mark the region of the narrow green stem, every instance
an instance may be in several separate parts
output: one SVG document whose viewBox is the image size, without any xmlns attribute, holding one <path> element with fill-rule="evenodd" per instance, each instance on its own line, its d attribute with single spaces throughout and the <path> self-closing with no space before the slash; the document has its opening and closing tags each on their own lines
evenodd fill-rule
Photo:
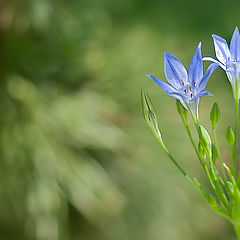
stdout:
<svg viewBox="0 0 240 240">
<path fill-rule="evenodd" d="M 216 185 L 210 173 L 206 164 L 207 163 L 203 161 L 203 165 L 202 165 L 209 180 L 212 187 L 214 191 L 218 197 L 221 203 L 228 211 L 228 202 L 221 185 L 220 186 L 218 182 L 216 182 Z M 193 116 L 195 115 L 189 110 L 189 111 L 194 122 L 195 127 L 199 135 L 199 122 L 197 116 Z M 217 172 L 217 176 L 219 179 L 221 178 Z M 209 162 L 211 161 L 210 156 L 208 156 L 209 160 Z M 216 171 L 215 167 L 214 169 L 212 170 Z M 224 185 L 227 186 L 227 184 Z M 216 166 L 212 166 L 214 167 Z"/>
<path fill-rule="evenodd" d="M 212 130 L 213 134 L 213 140 L 216 148 L 219 161 L 220 165 L 224 180 L 224 182 L 227 186 L 227 179 L 226 174 L 224 169 L 222 160 L 220 154 L 218 143 L 217 141 L 215 128 L 213 126 Z"/>
<path fill-rule="evenodd" d="M 203 166 L 203 161 L 200 155 L 196 146 L 192 137 L 190 129 L 188 124 L 184 124 L 186 129 L 191 142 L 193 146 L 195 152 L 199 160 L 201 165 Z"/>
<path fill-rule="evenodd" d="M 214 191 L 218 196 L 218 194 L 216 188 L 216 187 L 210 174 L 206 164 L 205 161 L 202 160 L 200 156 L 194 142 L 192 141 L 194 149 L 196 149 L 195 152 L 196 150 L 197 156 L 198 156 L 202 166 L 207 176 Z M 199 135 L 199 123 L 198 121 L 191 111 L 189 110 L 191 116 L 194 122 L 195 127 Z M 188 132 L 190 136 L 189 136 L 191 140 L 192 138 L 191 133 L 189 129 L 189 132 Z"/>
<path fill-rule="evenodd" d="M 235 178 L 237 178 L 236 173 L 236 156 L 237 138 L 237 128 L 238 124 L 237 122 L 238 118 L 239 100 L 239 96 L 238 77 L 236 66 L 236 64 L 234 64 L 235 72 L 235 89 L 234 88 L 233 86 L 233 93 L 235 102 L 234 115 L 234 129 L 235 139 L 233 147 L 232 162 L 232 172 Z M 234 91 L 235 90 L 235 92 Z"/>
<path fill-rule="evenodd" d="M 237 136 L 238 120 L 238 116 L 239 104 L 239 100 L 236 96 L 235 103 L 235 109 L 234 114 L 235 112 L 234 119 L 234 131 L 235 139 L 233 147 L 232 160 L 232 172 L 235 178 L 236 178 L 236 157 L 237 141 Z M 237 93 L 236 94 L 237 96 Z"/>
<path fill-rule="evenodd" d="M 171 155 L 166 147 L 162 142 L 162 141 L 159 136 L 161 136 L 160 132 L 158 135 L 155 135 L 158 141 L 162 147 L 165 152 L 173 163 L 179 170 L 187 179 L 194 187 L 196 187 L 195 183 L 192 180 L 183 169 L 177 162 L 173 156 Z"/>
<path fill-rule="evenodd" d="M 214 191 L 218 197 L 222 206 L 228 211 L 229 210 L 228 201 L 222 189 L 221 183 L 220 185 L 218 181 L 218 180 L 213 177 L 215 181 L 216 182 L 214 182 L 210 173 L 207 167 L 206 163 L 204 163 L 204 166 L 203 166 L 209 180 L 212 187 Z M 209 156 L 208 157 L 210 160 Z M 216 177 L 218 177 L 217 175 Z"/>
<path fill-rule="evenodd" d="M 208 169 L 206 164 L 203 165 L 205 166 L 203 166 L 208 178 L 209 178 L 210 183 L 214 191 L 216 192 L 216 187 L 211 177 Z"/>
</svg>

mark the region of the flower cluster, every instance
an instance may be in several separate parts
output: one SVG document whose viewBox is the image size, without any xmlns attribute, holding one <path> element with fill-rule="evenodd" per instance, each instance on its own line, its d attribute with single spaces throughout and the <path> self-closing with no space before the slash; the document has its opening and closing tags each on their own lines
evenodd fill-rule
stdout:
<svg viewBox="0 0 240 240">
<path fill-rule="evenodd" d="M 187 179 L 202 195 L 213 210 L 225 217 L 232 223 L 234 227 L 239 240 L 240 240 L 240 165 L 240 155 L 237 150 L 238 114 L 239 109 L 240 87 L 240 36 L 237 26 L 232 36 L 229 47 L 226 40 L 219 36 L 214 34 L 212 36 L 214 44 L 216 59 L 209 57 L 202 57 L 201 46 L 199 42 L 188 68 L 187 70 L 182 62 L 175 56 L 168 52 L 164 52 L 164 71 L 167 82 L 161 80 L 150 74 L 145 74 L 152 79 L 169 95 L 177 100 L 177 110 L 182 120 L 199 161 L 207 177 L 212 188 L 213 195 L 204 189 L 196 179 L 191 179 L 180 165 L 168 150 L 164 142 L 158 125 L 157 118 L 153 105 L 146 91 L 142 89 L 142 107 L 144 119 L 158 141 L 164 151 L 173 163 Z M 233 90 L 233 96 L 235 105 L 234 112 L 234 128 L 228 127 L 225 136 L 231 150 L 232 165 L 230 169 L 222 159 L 217 142 L 216 129 L 220 114 L 220 110 L 216 102 L 214 103 L 210 115 L 212 130 L 212 139 L 206 128 L 200 124 L 198 111 L 200 98 L 206 95 L 212 95 L 205 88 L 210 77 L 217 67 L 219 67 L 224 70 Z M 198 144 L 197 146 L 188 123 L 188 111 L 193 120 L 198 136 Z M 209 61 L 211 62 L 204 74 L 203 69 L 203 61 Z M 215 167 L 218 160 L 220 168 Z"/>
<path fill-rule="evenodd" d="M 172 54 L 168 52 L 164 52 L 164 71 L 167 83 L 150 74 L 145 74 L 154 80 L 165 92 L 174 98 L 179 99 L 183 106 L 188 110 L 195 115 L 198 115 L 199 98 L 206 95 L 211 95 L 209 91 L 204 91 L 204 89 L 210 76 L 219 65 L 226 73 L 229 80 L 233 88 L 234 98 L 239 98 L 239 92 L 240 85 L 239 81 L 240 75 L 240 35 L 237 27 L 236 26 L 230 45 L 230 50 L 226 41 L 226 40 L 217 35 L 213 34 L 213 38 L 216 56 L 218 61 L 211 57 L 206 57 L 202 58 L 201 47 L 201 43 L 199 43 L 191 61 L 188 70 L 188 72 L 180 60 Z M 203 60 L 208 60 L 212 62 L 204 74 L 203 73 Z"/>
</svg>

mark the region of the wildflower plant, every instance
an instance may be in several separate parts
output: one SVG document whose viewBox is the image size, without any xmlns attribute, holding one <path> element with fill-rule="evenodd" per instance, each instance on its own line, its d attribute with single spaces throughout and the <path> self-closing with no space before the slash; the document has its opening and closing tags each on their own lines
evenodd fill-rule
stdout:
<svg viewBox="0 0 240 240">
<path fill-rule="evenodd" d="M 240 87 L 240 35 L 237 27 L 233 34 L 229 48 L 226 40 L 214 34 L 212 35 L 217 59 L 210 57 L 206 57 L 202 58 L 201 47 L 201 43 L 199 43 L 187 70 L 179 59 L 170 53 L 164 52 L 164 71 L 167 83 L 150 74 L 145 74 L 155 81 L 167 94 L 176 99 L 176 106 L 197 157 L 202 167 L 211 186 L 213 194 L 205 190 L 196 178 L 191 178 L 171 154 L 165 144 L 160 131 L 155 110 L 148 94 L 144 89 L 141 90 L 142 106 L 143 115 L 144 119 L 166 154 L 178 169 L 186 178 L 200 193 L 214 211 L 228 219 L 233 225 L 239 240 L 240 240 L 240 190 L 239 186 L 240 178 L 237 150 L 238 109 L 239 109 Z M 232 163 L 230 168 L 221 157 L 216 136 L 216 128 L 220 115 L 220 110 L 217 104 L 214 102 L 210 115 L 212 138 L 206 128 L 200 123 L 198 110 L 201 97 L 212 94 L 205 89 L 205 88 L 210 77 L 214 70 L 219 67 L 225 71 L 233 90 L 233 97 L 235 105 L 234 116 L 234 128 L 228 127 L 226 133 L 226 139 L 230 147 Z M 193 120 L 195 128 L 198 134 L 197 142 L 193 137 L 189 125 L 189 116 Z M 203 60 L 207 60 L 212 62 L 204 74 L 203 67 Z M 218 160 L 220 168 L 215 167 Z"/>
</svg>

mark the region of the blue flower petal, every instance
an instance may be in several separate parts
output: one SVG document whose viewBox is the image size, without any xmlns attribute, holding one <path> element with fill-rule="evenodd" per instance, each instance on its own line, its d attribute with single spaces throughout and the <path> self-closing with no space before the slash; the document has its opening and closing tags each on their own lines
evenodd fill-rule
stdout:
<svg viewBox="0 0 240 240">
<path fill-rule="evenodd" d="M 188 70 L 188 79 L 189 83 L 193 85 L 194 87 L 194 82 L 196 82 L 202 79 L 203 75 L 203 67 L 202 58 L 201 47 L 201 43 L 199 43 L 197 48 L 190 63 Z"/>
<path fill-rule="evenodd" d="M 208 91 L 203 91 L 201 92 L 191 99 L 191 101 L 193 101 L 200 98 L 201 97 L 208 95 L 208 96 L 212 96 L 212 94 Z"/>
<path fill-rule="evenodd" d="M 225 71 L 226 71 L 226 65 L 223 64 L 217 60 L 211 57 L 206 56 L 208 57 L 203 57 L 202 60 L 205 61 L 209 61 L 214 63 L 218 63 L 221 68 Z"/>
<path fill-rule="evenodd" d="M 225 65 L 227 61 L 230 57 L 230 53 L 227 42 L 226 41 L 226 40 L 217 35 L 213 34 L 212 36 L 214 43 L 215 50 L 216 56 L 219 61 Z"/>
<path fill-rule="evenodd" d="M 185 109 L 189 110 L 187 106 L 189 104 L 190 100 L 189 98 L 185 98 L 187 97 L 183 94 L 178 92 L 179 93 L 175 92 L 177 93 L 169 93 L 170 96 L 176 99 L 180 100 L 180 101 L 184 108 L 187 108 Z"/>
<path fill-rule="evenodd" d="M 226 67 L 226 73 L 231 84 L 235 84 L 236 75 L 235 74 L 235 69 L 234 62 L 232 61 L 228 61 Z"/>
<path fill-rule="evenodd" d="M 187 108 L 187 104 L 182 98 L 180 99 L 179 99 L 184 108 L 189 111 L 188 106 Z"/>
<path fill-rule="evenodd" d="M 177 99 L 185 99 L 187 101 L 191 99 L 186 95 L 184 93 L 178 92 L 169 92 L 168 94 L 173 97 Z"/>
<path fill-rule="evenodd" d="M 230 43 L 230 47 L 231 59 L 232 61 L 236 60 L 240 60 L 240 37 L 239 32 L 237 27 L 236 27 L 232 36 L 231 42 Z"/>
<path fill-rule="evenodd" d="M 169 94 L 172 93 L 177 92 L 177 90 L 170 85 L 161 80 L 150 74 L 146 74 L 146 75 L 155 81 L 165 92 Z"/>
<path fill-rule="evenodd" d="M 219 65 L 218 63 L 214 63 L 210 64 L 202 79 L 197 83 L 197 87 L 196 88 L 198 93 L 202 91 L 205 87 L 209 78 L 216 68 L 220 66 Z"/>
<path fill-rule="evenodd" d="M 227 65 L 226 66 L 226 73 L 231 84 L 234 86 L 236 82 L 236 78 L 238 81 L 240 78 L 240 61 L 228 61 Z"/>
<path fill-rule="evenodd" d="M 166 93 L 172 97 L 173 97 L 180 100 L 180 99 L 185 98 L 187 97 L 182 93 L 177 90 L 170 85 L 161 80 L 150 74 L 145 74 L 149 77 L 155 81 Z"/>
<path fill-rule="evenodd" d="M 170 53 L 166 52 L 164 54 L 164 70 L 165 76 L 170 85 L 177 89 L 183 86 L 182 82 L 186 82 L 187 80 L 187 72 L 184 66 L 180 60 L 175 56 Z"/>
</svg>

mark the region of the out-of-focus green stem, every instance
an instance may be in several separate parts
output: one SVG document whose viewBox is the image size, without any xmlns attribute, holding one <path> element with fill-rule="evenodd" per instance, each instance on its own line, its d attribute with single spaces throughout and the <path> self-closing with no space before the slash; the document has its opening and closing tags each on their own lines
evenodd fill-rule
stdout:
<svg viewBox="0 0 240 240">
<path fill-rule="evenodd" d="M 236 224 L 234 224 L 233 223 L 234 227 L 238 240 L 240 240 L 240 225 Z"/>
</svg>

